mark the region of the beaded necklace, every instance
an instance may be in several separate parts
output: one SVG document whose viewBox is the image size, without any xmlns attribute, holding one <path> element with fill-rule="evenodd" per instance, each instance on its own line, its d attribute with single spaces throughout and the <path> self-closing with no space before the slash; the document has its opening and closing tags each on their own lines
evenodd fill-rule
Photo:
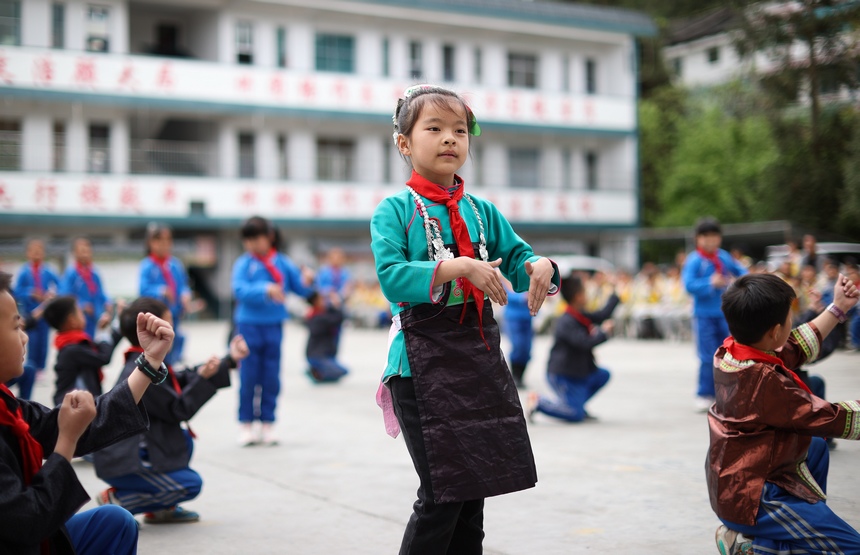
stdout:
<svg viewBox="0 0 860 555">
<path fill-rule="evenodd" d="M 453 259 L 454 255 L 450 249 L 445 247 L 437 221 L 430 218 L 425 204 L 421 196 L 411 187 L 407 186 L 408 190 L 414 199 L 418 207 L 422 217 L 427 241 L 428 259 L 437 261 Z M 464 193 L 464 196 L 470 205 L 477 219 L 479 228 L 479 255 L 484 262 L 488 262 L 488 253 L 487 249 L 483 223 L 476 206 L 471 198 L 468 194 Z"/>
</svg>

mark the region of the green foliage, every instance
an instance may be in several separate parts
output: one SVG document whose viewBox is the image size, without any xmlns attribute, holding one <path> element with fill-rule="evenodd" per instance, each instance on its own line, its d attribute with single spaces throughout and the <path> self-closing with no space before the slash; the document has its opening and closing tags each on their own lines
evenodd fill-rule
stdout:
<svg viewBox="0 0 860 555">
<path fill-rule="evenodd" d="M 655 91 L 650 98 L 642 100 L 639 105 L 640 158 L 641 174 L 641 202 L 643 223 L 647 226 L 654 225 L 662 211 L 659 195 L 659 190 L 670 168 L 671 155 L 677 144 L 678 129 L 685 117 L 683 110 L 686 102 L 686 94 L 682 89 L 666 86 Z"/>
<path fill-rule="evenodd" d="M 679 128 L 677 146 L 673 153 L 659 197 L 663 210 L 656 223 L 665 226 L 678 226 L 689 225 L 703 215 L 711 215 L 726 223 L 767 220 L 772 216 L 766 202 L 772 190 L 771 183 L 772 170 L 779 157 L 768 121 L 760 116 L 735 117 L 728 115 L 719 105 L 710 105 L 691 112 Z"/>
<path fill-rule="evenodd" d="M 860 118 L 855 118 L 851 140 L 847 147 L 846 159 L 843 164 L 844 192 L 839 215 L 840 224 L 842 231 L 855 237 L 860 237 Z"/>
</svg>

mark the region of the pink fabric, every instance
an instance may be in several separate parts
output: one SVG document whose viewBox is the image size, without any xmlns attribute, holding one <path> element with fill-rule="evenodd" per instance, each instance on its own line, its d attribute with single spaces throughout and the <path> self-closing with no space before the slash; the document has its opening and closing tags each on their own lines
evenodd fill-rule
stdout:
<svg viewBox="0 0 860 555">
<path fill-rule="evenodd" d="M 400 427 L 394 411 L 393 403 L 393 399 L 389 390 L 384 383 L 380 383 L 376 395 L 376 402 L 383 412 L 383 417 L 386 433 L 395 439 L 400 433 Z M 392 324 L 389 330 L 388 345 L 389 350 L 394 337 L 399 330 L 398 324 Z"/>
</svg>

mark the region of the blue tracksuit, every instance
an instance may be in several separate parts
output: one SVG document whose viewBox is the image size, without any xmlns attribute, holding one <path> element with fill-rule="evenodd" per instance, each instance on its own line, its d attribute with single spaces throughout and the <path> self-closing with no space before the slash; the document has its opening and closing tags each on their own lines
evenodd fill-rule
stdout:
<svg viewBox="0 0 860 555">
<path fill-rule="evenodd" d="M 686 289 L 694 299 L 693 312 L 694 331 L 697 342 L 697 352 L 700 363 L 697 396 L 714 397 L 715 393 L 713 378 L 713 356 L 728 335 L 729 331 L 721 307 L 721 298 L 726 289 L 715 289 L 711 283 L 711 277 L 716 271 L 715 265 L 694 250 L 688 255 L 682 271 L 682 278 Z M 747 273 L 746 269 L 731 257 L 727 251 L 719 249 L 718 253 L 724 275 L 738 277 Z"/>
<path fill-rule="evenodd" d="M 167 305 L 172 315 L 175 335 L 173 346 L 165 360 L 165 364 L 174 364 L 181 359 L 184 342 L 184 337 L 180 330 L 180 319 L 183 313 L 182 297 L 190 292 L 186 271 L 181 261 L 172 255 L 167 261 L 167 266 L 176 288 L 176 294 L 173 302 L 169 302 L 167 296 L 168 285 L 160 266 L 150 257 L 145 258 L 140 262 L 139 295 L 158 299 Z"/>
<path fill-rule="evenodd" d="M 27 358 L 25 372 L 29 370 L 36 371 L 42 370 L 45 366 L 46 362 L 50 329 L 47 323 L 43 319 L 39 319 L 37 324 L 27 332 L 29 339 L 27 350 Z M 22 315 L 25 319 L 41 302 L 32 296 L 36 289 L 35 275 L 32 264 L 27 263 L 23 266 L 17 277 L 14 288 L 15 297 L 18 301 Z M 58 290 L 59 280 L 56 273 L 44 264 L 40 264 L 38 273 L 41 283 L 41 291 Z"/>
<path fill-rule="evenodd" d="M 509 359 L 510 364 L 527 365 L 530 359 L 534 332 L 532 324 L 533 320 L 528 308 L 528 292 L 517 293 L 508 291 L 508 303 L 505 308 L 504 317 L 505 325 L 512 347 Z"/>
<path fill-rule="evenodd" d="M 289 317 L 284 304 L 271 300 L 266 291 L 275 280 L 263 263 L 248 252 L 238 258 L 233 266 L 232 286 L 236 304 L 234 316 L 237 332 L 243 335 L 251 353 L 241 364 L 240 377 L 239 422 L 247 423 L 257 420 L 264 422 L 274 422 L 277 399 L 280 388 L 280 361 L 283 332 L 283 321 Z M 275 256 L 274 264 L 283 276 L 283 290 L 306 298 L 313 290 L 303 285 L 299 268 L 286 256 L 280 253 Z M 255 406 L 256 386 L 260 386 L 258 410 Z"/>
<path fill-rule="evenodd" d="M 95 336 L 97 321 L 104 311 L 104 307 L 107 302 L 107 296 L 104 290 L 101 278 L 95 268 L 91 267 L 92 280 L 96 286 L 95 291 L 91 291 L 86 282 L 81 275 L 76 265 L 70 265 L 63 274 L 59 289 L 59 294 L 75 296 L 86 317 L 86 326 L 85 330 L 91 337 Z M 87 313 L 86 308 L 92 308 L 92 314 Z"/>
</svg>

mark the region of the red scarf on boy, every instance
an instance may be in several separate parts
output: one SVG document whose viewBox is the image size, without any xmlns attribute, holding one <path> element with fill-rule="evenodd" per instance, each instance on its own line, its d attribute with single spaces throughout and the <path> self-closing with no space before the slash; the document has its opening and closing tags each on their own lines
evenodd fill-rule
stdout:
<svg viewBox="0 0 860 555">
<path fill-rule="evenodd" d="M 413 170 L 411 178 L 405 183 L 411 187 L 420 195 L 436 203 L 445 205 L 448 209 L 451 228 L 457 247 L 459 255 L 474 258 L 475 254 L 467 226 L 460 213 L 458 204 L 464 194 L 464 184 L 457 175 L 455 178 L 461 184 L 450 194 L 439 185 L 426 179 Z M 463 304 L 463 310 L 460 321 L 462 324 L 470 295 L 474 297 L 475 303 L 478 313 L 480 336 L 484 339 L 482 323 L 482 311 L 484 303 L 484 293 L 465 278 L 462 278 L 462 287 L 464 295 Z"/>
<path fill-rule="evenodd" d="M 41 262 L 34 261 L 31 265 L 34 283 L 34 289 L 39 292 L 42 292 L 43 289 L 40 271 Z"/>
<path fill-rule="evenodd" d="M 584 326 L 585 326 L 590 335 L 593 331 L 595 326 L 592 321 L 570 305 L 567 306 L 566 312 Z"/>
<path fill-rule="evenodd" d="M 97 291 L 97 286 L 94 279 L 92 269 L 92 265 L 84 265 L 80 263 L 76 263 L 76 269 L 79 274 L 84 281 L 90 294 L 95 295 Z"/>
<path fill-rule="evenodd" d="M 29 425 L 23 418 L 23 412 L 20 406 L 13 413 L 9 408 L 5 398 L 15 399 L 14 395 L 4 384 L 0 384 L 0 425 L 8 426 L 17 438 L 22 456 L 22 469 L 25 484 L 29 485 L 32 481 L 33 476 L 38 472 L 42 465 L 43 455 L 42 447 L 29 432 Z"/>
<path fill-rule="evenodd" d="M 265 257 L 252 253 L 252 256 L 263 264 L 273 279 L 277 284 L 282 286 L 284 283 L 284 277 L 280 271 L 274 263 L 277 255 L 276 249 L 272 248 Z"/>
<path fill-rule="evenodd" d="M 783 361 L 777 357 L 766 353 L 758 349 L 741 344 L 736 342 L 732 336 L 730 336 L 724 340 L 723 346 L 732 357 L 739 361 L 749 360 L 779 366 L 784 369 L 798 386 L 802 389 L 811 394 L 812 393 L 808 386 L 801 380 L 799 376 L 790 369 L 785 366 Z"/>
<path fill-rule="evenodd" d="M 158 257 L 153 254 L 150 254 L 150 258 L 160 269 L 167 288 L 171 291 L 173 300 L 172 303 L 176 303 L 178 300 L 178 293 L 177 286 L 172 273 L 168 265 L 169 257 Z"/>
<path fill-rule="evenodd" d="M 70 330 L 68 331 L 58 332 L 55 337 L 54 344 L 55 348 L 59 350 L 70 344 L 88 343 L 92 343 L 92 338 L 84 330 Z"/>
<path fill-rule="evenodd" d="M 695 249 L 701 257 L 711 262 L 715 267 L 716 272 L 722 274 L 724 273 L 724 269 L 723 264 L 719 257 L 719 250 L 710 253 L 700 248 Z"/>
</svg>

